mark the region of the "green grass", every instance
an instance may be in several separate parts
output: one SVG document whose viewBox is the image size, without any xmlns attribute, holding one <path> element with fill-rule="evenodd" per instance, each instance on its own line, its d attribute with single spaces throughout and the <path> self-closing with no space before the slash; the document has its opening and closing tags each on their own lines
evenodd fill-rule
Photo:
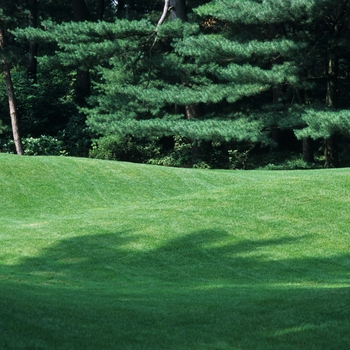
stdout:
<svg viewBox="0 0 350 350">
<path fill-rule="evenodd" d="M 57 157 L 22 157 L 0 154 L 0 349 L 282 349 L 350 349 L 350 169 L 297 171 L 216 171 L 170 168 L 115 162 Z"/>
</svg>

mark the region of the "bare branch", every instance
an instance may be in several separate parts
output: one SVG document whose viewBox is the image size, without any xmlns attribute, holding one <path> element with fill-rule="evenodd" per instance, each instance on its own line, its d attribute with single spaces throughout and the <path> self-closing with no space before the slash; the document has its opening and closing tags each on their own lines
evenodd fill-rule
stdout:
<svg viewBox="0 0 350 350">
<path fill-rule="evenodd" d="M 161 17 L 158 22 L 157 27 L 161 25 L 164 21 L 166 17 L 167 13 L 169 9 L 169 0 L 165 0 L 164 5 L 163 12 Z"/>
</svg>

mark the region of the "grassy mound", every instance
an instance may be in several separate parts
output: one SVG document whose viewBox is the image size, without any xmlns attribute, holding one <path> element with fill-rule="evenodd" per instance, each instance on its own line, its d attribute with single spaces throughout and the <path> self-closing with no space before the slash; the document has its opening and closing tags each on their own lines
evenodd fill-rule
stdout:
<svg viewBox="0 0 350 350">
<path fill-rule="evenodd" d="M 350 175 L 348 169 L 300 171 L 213 171 L 170 168 L 86 159 L 51 157 L 21 157 L 0 154 L 0 294 L 0 349 L 348 349 L 350 345 L 350 275 L 349 230 Z"/>
</svg>

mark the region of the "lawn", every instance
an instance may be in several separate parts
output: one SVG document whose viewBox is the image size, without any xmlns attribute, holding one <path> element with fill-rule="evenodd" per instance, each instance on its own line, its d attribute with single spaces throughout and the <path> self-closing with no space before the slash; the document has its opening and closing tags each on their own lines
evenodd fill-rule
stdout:
<svg viewBox="0 0 350 350">
<path fill-rule="evenodd" d="M 155 349 L 350 349 L 350 169 L 294 171 L 223 171 L 171 168 L 87 159 L 59 157 L 21 157 L 0 153 L 0 349 Z"/>
</svg>

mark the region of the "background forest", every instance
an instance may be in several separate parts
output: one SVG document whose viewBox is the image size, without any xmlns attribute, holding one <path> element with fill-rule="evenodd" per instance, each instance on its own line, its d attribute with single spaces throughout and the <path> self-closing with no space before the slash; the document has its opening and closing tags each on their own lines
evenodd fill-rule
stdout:
<svg viewBox="0 0 350 350">
<path fill-rule="evenodd" d="M 65 155 L 129 161 L 172 166 L 240 169 L 263 168 L 277 169 L 350 166 L 350 77 L 350 0 L 215 0 L 211 1 L 159 0 L 148 1 L 130 0 L 11 0 L 0 0 L 0 50 L 3 80 L 0 90 L 0 151 L 31 155 Z"/>
</svg>

